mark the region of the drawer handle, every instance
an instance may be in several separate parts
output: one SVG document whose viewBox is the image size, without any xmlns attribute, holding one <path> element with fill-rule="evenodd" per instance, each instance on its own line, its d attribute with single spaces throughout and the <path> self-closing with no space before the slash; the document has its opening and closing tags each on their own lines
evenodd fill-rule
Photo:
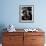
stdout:
<svg viewBox="0 0 46 46">
<path fill-rule="evenodd" d="M 33 39 L 31 40 L 35 40 L 37 39 Z"/>
<path fill-rule="evenodd" d="M 13 38 L 8 38 L 11 40 L 13 40 Z"/>
<path fill-rule="evenodd" d="M 8 39 L 13 40 L 11 38 Z"/>
</svg>

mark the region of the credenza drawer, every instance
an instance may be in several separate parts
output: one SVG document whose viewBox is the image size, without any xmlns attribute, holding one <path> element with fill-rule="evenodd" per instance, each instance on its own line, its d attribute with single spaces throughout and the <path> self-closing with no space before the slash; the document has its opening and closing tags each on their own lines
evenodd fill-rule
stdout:
<svg viewBox="0 0 46 46">
<path fill-rule="evenodd" d="M 33 44 L 43 44 L 44 42 L 44 36 L 32 36 L 32 40 Z"/>
<path fill-rule="evenodd" d="M 25 31 L 24 36 L 32 36 L 30 35 L 35 36 L 44 36 L 44 32 L 26 32 Z"/>
<path fill-rule="evenodd" d="M 3 35 L 8 36 L 23 36 L 23 32 L 7 32 L 3 33 Z"/>
</svg>

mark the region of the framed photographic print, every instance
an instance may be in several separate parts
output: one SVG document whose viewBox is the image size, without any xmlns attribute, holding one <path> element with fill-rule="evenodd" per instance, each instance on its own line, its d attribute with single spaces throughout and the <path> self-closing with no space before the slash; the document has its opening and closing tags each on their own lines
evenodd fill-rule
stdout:
<svg viewBox="0 0 46 46">
<path fill-rule="evenodd" d="M 19 21 L 22 22 L 33 22 L 34 20 L 34 5 L 20 5 L 19 8 L 19 13 L 20 17 L 19 15 Z"/>
</svg>

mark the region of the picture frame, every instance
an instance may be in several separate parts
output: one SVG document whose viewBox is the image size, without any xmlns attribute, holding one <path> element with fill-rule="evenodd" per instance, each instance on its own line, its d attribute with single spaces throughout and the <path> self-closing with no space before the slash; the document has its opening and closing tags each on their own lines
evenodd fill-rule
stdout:
<svg viewBox="0 0 46 46">
<path fill-rule="evenodd" d="M 19 21 L 22 22 L 27 22 L 25 23 L 30 22 L 34 22 L 34 5 L 20 5 L 19 8 Z"/>
</svg>

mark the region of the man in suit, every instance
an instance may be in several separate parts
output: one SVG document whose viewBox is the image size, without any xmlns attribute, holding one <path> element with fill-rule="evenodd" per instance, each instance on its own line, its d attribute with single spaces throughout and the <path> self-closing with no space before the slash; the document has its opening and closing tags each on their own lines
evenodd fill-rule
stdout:
<svg viewBox="0 0 46 46">
<path fill-rule="evenodd" d="M 23 10 L 22 15 L 23 13 L 22 20 L 32 20 L 32 16 L 30 7 L 27 7 L 27 8 Z"/>
</svg>

